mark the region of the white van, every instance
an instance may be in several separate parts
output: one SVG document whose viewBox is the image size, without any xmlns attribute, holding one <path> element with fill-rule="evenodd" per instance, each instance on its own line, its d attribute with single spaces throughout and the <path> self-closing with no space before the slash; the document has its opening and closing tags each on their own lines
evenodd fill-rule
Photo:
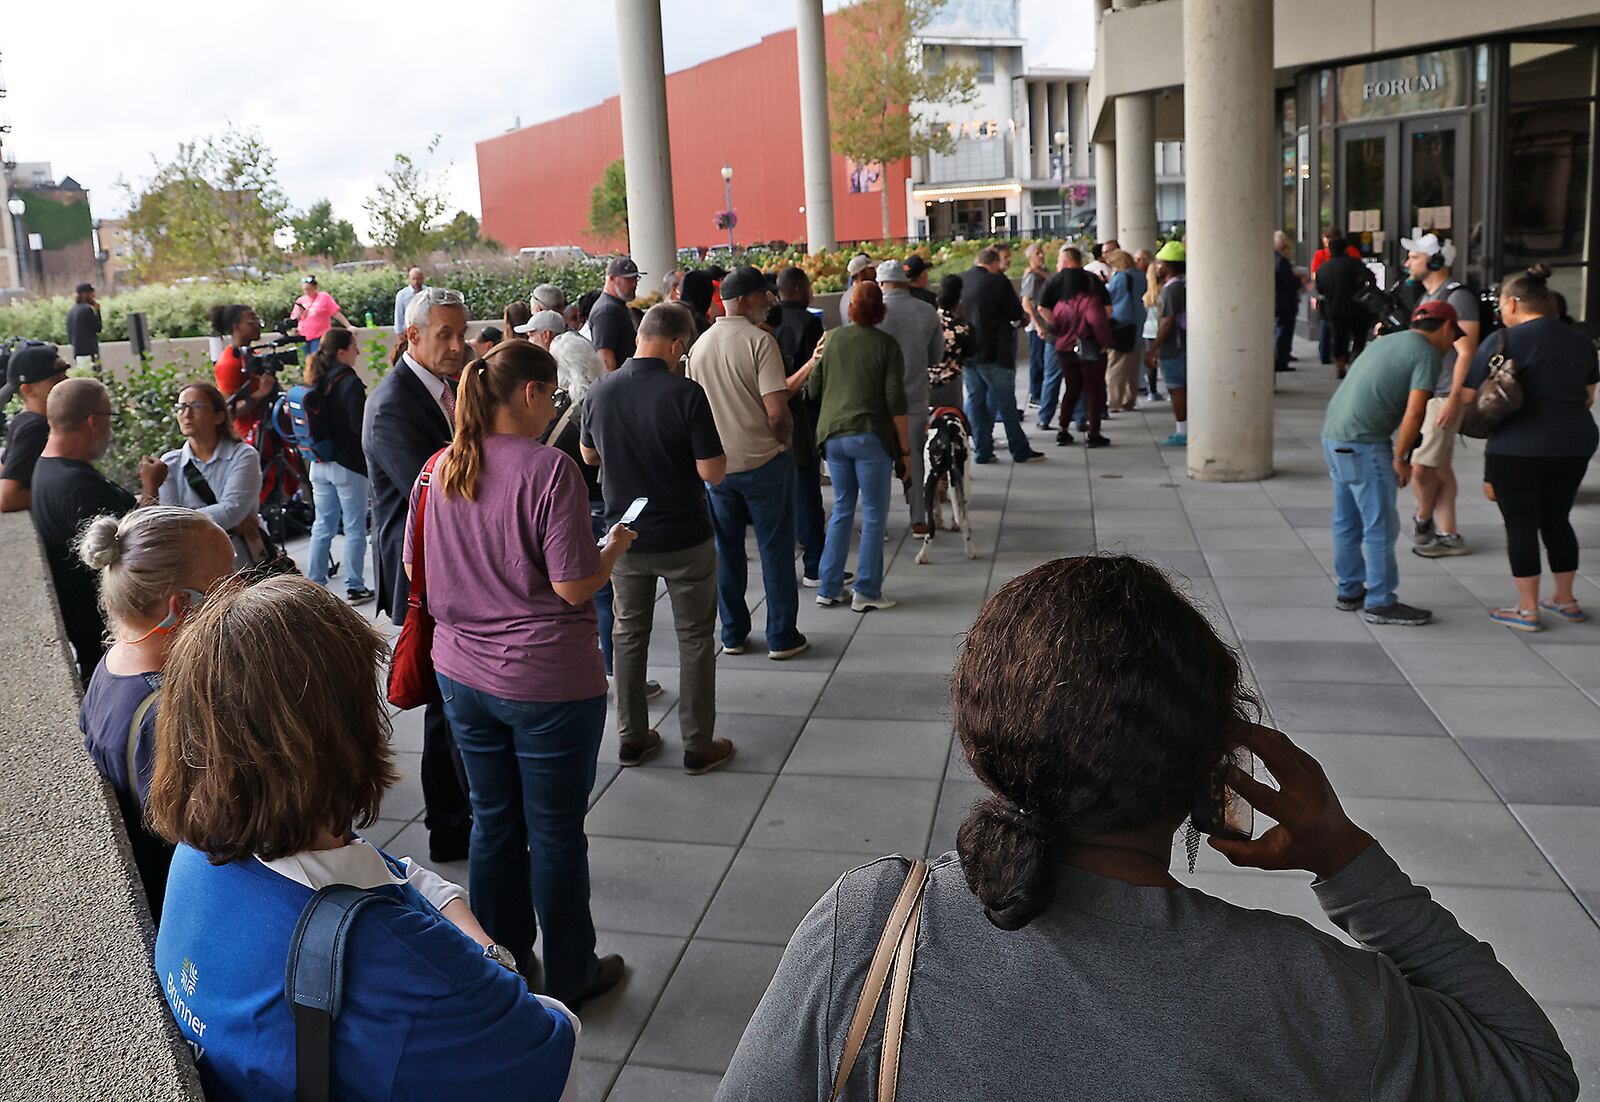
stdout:
<svg viewBox="0 0 1600 1102">
<path fill-rule="evenodd" d="M 519 259 L 550 265 L 564 265 L 592 259 L 583 248 L 575 246 L 537 246 L 520 248 L 518 255 Z"/>
</svg>

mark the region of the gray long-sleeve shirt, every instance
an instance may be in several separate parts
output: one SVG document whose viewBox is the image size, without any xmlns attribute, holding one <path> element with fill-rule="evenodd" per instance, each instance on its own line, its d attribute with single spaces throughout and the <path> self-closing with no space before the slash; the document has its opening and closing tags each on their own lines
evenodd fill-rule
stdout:
<svg viewBox="0 0 1600 1102">
<path fill-rule="evenodd" d="M 908 290 L 898 288 L 884 291 L 886 315 L 878 328 L 894 337 L 900 345 L 904 362 L 904 376 L 908 416 L 915 420 L 927 421 L 930 366 L 941 362 L 945 352 L 942 324 L 936 308 L 912 296 Z"/>
<path fill-rule="evenodd" d="M 1573 1067 L 1546 1015 L 1482 942 L 1472 938 L 1375 843 L 1338 875 L 1311 885 L 1327 916 L 1366 948 L 1353 948 L 1293 917 L 1240 908 L 1195 890 L 1140 887 L 1059 866 L 1055 899 L 1045 913 L 1020 931 L 1002 932 L 986 920 L 953 853 L 933 862 L 919 934 L 899 1076 L 899 1096 L 924 1102 L 1051 1099 L 1182 1100 L 1565 1100 L 1578 1095 Z M 908 868 L 904 858 L 886 858 L 846 874 L 800 924 L 740 1044 L 717 1098 L 774 1102 L 826 1101 L 870 958 Z M 843 1099 L 874 1099 L 883 1014 L 881 1007 Z"/>
</svg>

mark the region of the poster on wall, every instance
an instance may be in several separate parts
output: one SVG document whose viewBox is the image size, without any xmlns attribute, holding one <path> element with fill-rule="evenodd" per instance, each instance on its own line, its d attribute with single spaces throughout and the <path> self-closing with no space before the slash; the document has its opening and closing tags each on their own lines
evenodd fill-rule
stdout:
<svg viewBox="0 0 1600 1102">
<path fill-rule="evenodd" d="M 877 193 L 883 191 L 883 167 L 881 162 L 871 162 L 859 163 L 847 157 L 845 163 L 849 185 L 849 194 Z"/>
</svg>

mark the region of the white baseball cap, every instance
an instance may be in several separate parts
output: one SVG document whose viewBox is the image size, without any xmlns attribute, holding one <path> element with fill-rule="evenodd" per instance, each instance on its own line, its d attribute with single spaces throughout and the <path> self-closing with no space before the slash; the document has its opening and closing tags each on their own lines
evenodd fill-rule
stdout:
<svg viewBox="0 0 1600 1102">
<path fill-rule="evenodd" d="M 514 327 L 514 332 L 521 334 L 527 334 L 539 331 L 547 331 L 559 334 L 568 331 L 568 325 L 561 314 L 553 310 L 542 310 L 532 316 L 528 322 L 522 325 Z"/>
<path fill-rule="evenodd" d="M 1412 232 L 1418 235 L 1410 238 L 1402 238 L 1400 244 L 1405 250 L 1431 256 L 1442 255 L 1445 266 L 1453 264 L 1456 252 L 1454 245 L 1447 240 L 1443 241 L 1433 232 L 1422 234 L 1419 227 Z"/>
</svg>

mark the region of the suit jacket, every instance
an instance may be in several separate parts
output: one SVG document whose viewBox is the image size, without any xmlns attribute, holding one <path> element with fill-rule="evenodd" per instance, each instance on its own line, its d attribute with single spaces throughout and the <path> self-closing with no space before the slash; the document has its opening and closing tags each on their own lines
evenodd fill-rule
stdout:
<svg viewBox="0 0 1600 1102">
<path fill-rule="evenodd" d="M 367 400 L 361 438 L 371 484 L 375 527 L 373 542 L 378 609 L 388 612 L 395 623 L 403 623 L 409 589 L 402 562 L 403 544 L 411 491 L 427 459 L 452 440 L 451 427 L 439 405 L 403 359 L 388 372 Z"/>
</svg>

